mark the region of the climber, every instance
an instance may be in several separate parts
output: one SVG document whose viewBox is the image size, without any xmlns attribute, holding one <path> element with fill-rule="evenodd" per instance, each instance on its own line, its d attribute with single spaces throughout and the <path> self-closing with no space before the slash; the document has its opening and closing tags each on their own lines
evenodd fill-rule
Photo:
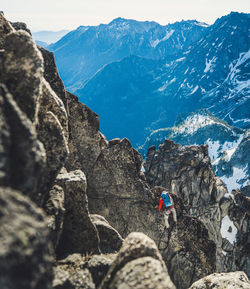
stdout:
<svg viewBox="0 0 250 289">
<path fill-rule="evenodd" d="M 163 211 L 165 223 L 166 228 L 169 228 L 169 224 L 168 219 L 171 212 L 173 212 L 173 218 L 174 222 L 177 222 L 176 211 L 174 207 L 174 203 L 172 198 L 170 194 L 170 193 L 166 192 L 168 191 L 163 191 L 161 195 L 160 201 L 159 203 L 158 210 L 161 210 L 163 207 Z"/>
</svg>

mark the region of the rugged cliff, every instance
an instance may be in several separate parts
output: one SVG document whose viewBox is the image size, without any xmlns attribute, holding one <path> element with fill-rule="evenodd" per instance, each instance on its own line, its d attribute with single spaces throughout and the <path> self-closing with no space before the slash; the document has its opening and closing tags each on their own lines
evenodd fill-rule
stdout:
<svg viewBox="0 0 250 289">
<path fill-rule="evenodd" d="M 0 287 L 4 289 L 15 288 L 54 288 L 58 289 L 75 288 L 188 288 L 193 282 L 218 270 L 220 248 L 223 241 L 220 235 L 220 216 L 228 213 L 238 230 L 239 242 L 232 248 L 228 246 L 226 257 L 231 260 L 226 270 L 243 269 L 248 274 L 248 257 L 240 255 L 248 250 L 246 242 L 249 229 L 249 206 L 245 205 L 249 198 L 242 199 L 240 192 L 234 202 L 223 197 L 227 190 L 212 171 L 205 147 L 188 148 L 186 152 L 179 146 L 171 142 L 171 147 L 178 146 L 172 167 L 176 169 L 170 174 L 162 157 L 155 159 L 156 154 L 150 149 L 146 170 L 147 181 L 142 170 L 142 157 L 131 145 L 128 139 L 115 139 L 108 142 L 100 132 L 98 116 L 71 94 L 66 91 L 57 71 L 53 54 L 35 44 L 24 24 L 11 25 L 0 12 L 0 195 Z M 165 230 L 163 217 L 156 208 L 163 188 L 173 189 L 177 213 L 177 224 L 170 216 L 170 228 Z M 167 174 L 169 179 L 165 182 L 159 177 L 160 169 L 155 168 L 159 166 L 166 167 L 162 175 Z M 194 186 L 193 195 L 187 198 L 185 186 Z M 183 187 L 180 170 L 183 166 L 183 182 L 190 182 Z M 205 222 L 205 214 L 212 217 L 212 222 Z M 243 208 L 245 210 L 241 215 L 235 212 Z M 201 204 L 201 209 L 197 209 L 195 204 Z M 185 177 L 189 173 L 191 182 Z M 183 165 L 179 161 L 184 156 Z"/>
</svg>

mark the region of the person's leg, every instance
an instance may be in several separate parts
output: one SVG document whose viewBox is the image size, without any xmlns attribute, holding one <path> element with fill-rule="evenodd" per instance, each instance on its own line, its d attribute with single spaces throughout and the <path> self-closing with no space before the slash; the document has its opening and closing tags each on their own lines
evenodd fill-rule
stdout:
<svg viewBox="0 0 250 289">
<path fill-rule="evenodd" d="M 169 224 L 168 220 L 169 214 L 168 216 L 165 212 L 164 215 L 164 219 L 166 228 L 169 228 Z"/>
<path fill-rule="evenodd" d="M 174 222 L 178 222 L 177 221 L 176 209 L 174 207 L 172 210 L 173 218 Z"/>
</svg>

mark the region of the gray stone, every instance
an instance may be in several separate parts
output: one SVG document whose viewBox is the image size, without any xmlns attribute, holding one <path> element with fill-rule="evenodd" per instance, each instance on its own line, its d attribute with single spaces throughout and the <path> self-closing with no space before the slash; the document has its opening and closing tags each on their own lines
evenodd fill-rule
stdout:
<svg viewBox="0 0 250 289">
<path fill-rule="evenodd" d="M 234 247 L 233 246 L 227 239 L 223 238 L 222 239 L 222 249 L 226 252 L 232 252 Z"/>
<path fill-rule="evenodd" d="M 32 36 L 30 29 L 29 30 L 26 24 L 27 23 L 19 22 L 10 22 L 12 26 L 15 30 L 23 30 L 27 32 L 28 34 Z"/>
<path fill-rule="evenodd" d="M 91 256 L 91 258 L 87 263 L 87 267 L 91 273 L 94 282 L 96 286 L 97 287 L 98 287 L 106 275 L 111 265 L 114 261 L 116 257 L 116 254 L 100 254 L 102 255 L 97 255 Z"/>
<path fill-rule="evenodd" d="M 96 288 L 94 284 L 90 273 L 88 269 L 74 268 L 63 268 L 59 266 L 54 269 L 54 278 L 52 286 L 52 288 L 57 289 L 94 289 Z"/>
<path fill-rule="evenodd" d="M 50 191 L 49 190 L 48 198 L 45 204 L 44 209 L 47 214 L 47 221 L 50 232 L 51 237 L 53 244 L 55 250 L 57 246 L 63 229 L 63 222 L 65 209 L 64 206 L 64 194 L 63 190 L 60 186 L 54 185 Z"/>
<path fill-rule="evenodd" d="M 1 11 L 0 14 L 0 49 L 3 49 L 4 48 L 4 44 L 5 40 L 7 34 L 14 31 L 14 29 L 10 23 L 6 20 L 3 13 Z"/>
<path fill-rule="evenodd" d="M 68 253 L 74 253 L 99 252 L 99 238 L 97 230 L 93 223 L 91 222 L 88 209 L 88 202 L 86 192 L 87 185 L 86 178 L 83 172 L 78 170 L 64 174 L 60 174 L 57 176 L 56 183 L 63 188 L 65 196 L 65 211 L 63 232 L 58 246 L 57 251 L 58 256 Z"/>
<path fill-rule="evenodd" d="M 91 212 L 104 216 L 108 221 L 124 238 L 131 232 L 135 231 L 144 233 L 154 240 L 159 248 L 168 267 L 171 279 L 182 288 L 186 288 L 191 285 L 194 281 L 214 272 L 216 268 L 216 247 L 214 242 L 209 240 L 208 231 L 201 222 L 195 218 L 188 217 L 188 210 L 180 198 L 174 195 L 174 201 L 177 209 L 178 233 L 176 230 L 176 224 L 173 222 L 172 213 L 169 219 L 170 227 L 167 231 L 164 226 L 164 219 L 162 213 L 157 210 L 158 205 L 161 193 L 166 188 L 162 187 L 152 189 L 144 182 L 141 176 L 141 160 L 136 153 L 127 139 L 112 141 L 101 153 L 88 176 L 88 191 L 89 207 Z M 187 265 L 181 275 L 177 268 L 182 261 Z"/>
<path fill-rule="evenodd" d="M 41 47 L 39 47 L 39 49 L 42 54 L 44 61 L 44 77 L 46 80 L 50 85 L 53 90 L 57 95 L 63 102 L 66 110 L 68 113 L 68 101 L 66 95 L 66 91 L 63 83 L 59 75 L 55 62 L 55 60 L 53 52 L 51 52 Z"/>
<path fill-rule="evenodd" d="M 195 282 L 189 289 L 225 289 L 223 288 L 238 289 L 240 288 L 245 289 L 249 289 L 250 287 L 250 283 L 245 273 L 243 272 L 237 271 L 239 272 L 221 273 L 215 273 L 205 277 L 204 278 L 200 280 Z"/>
<path fill-rule="evenodd" d="M 5 84 L 17 103 L 21 110 L 26 113 L 27 117 L 34 122 L 37 101 L 40 91 L 40 85 L 43 74 L 43 61 L 42 56 L 36 45 L 30 35 L 27 32 L 23 31 L 11 32 L 5 38 L 4 48 L 5 50 L 2 57 L 2 67 L 0 70 L 0 75 L 1 81 Z"/>
<path fill-rule="evenodd" d="M 100 248 L 102 253 L 112 253 L 117 251 L 121 248 L 123 241 L 122 237 L 120 235 L 108 222 L 105 218 L 99 215 L 90 215 L 91 220 L 96 227 L 98 231 L 100 239 Z"/>
<path fill-rule="evenodd" d="M 59 260 L 54 268 L 54 273 L 53 288 L 58 289 L 96 289 L 94 282 L 93 284 L 93 279 L 87 267 L 87 255 L 85 258 L 83 255 L 74 253 L 68 256 L 67 258 Z"/>
<path fill-rule="evenodd" d="M 112 288 L 122 288 L 122 283 L 125 282 L 124 288 L 158 288 L 156 283 L 151 284 L 152 287 L 139 287 L 144 285 L 148 286 L 150 280 L 156 282 L 162 280 L 160 288 L 175 288 L 168 274 L 167 269 L 164 263 L 156 245 L 153 240 L 152 240 L 142 233 L 131 233 L 125 240 L 115 260 L 111 266 L 105 278 L 102 282 L 99 288 L 101 289 Z M 143 272 L 146 273 L 146 268 L 151 268 L 143 279 Z M 133 274 L 133 270 L 135 270 L 138 274 Z M 142 257 L 148 257 L 146 259 Z"/>
<path fill-rule="evenodd" d="M 64 135 L 67 141 L 68 137 L 68 117 L 64 105 L 62 101 L 55 93 L 51 88 L 48 82 L 43 78 L 41 82 L 41 90 L 38 103 L 38 122 L 42 122 L 44 116 L 47 112 L 51 111 L 58 119 L 63 129 L 63 130 Z"/>
<path fill-rule="evenodd" d="M 0 187 L 0 244 L 0 289 L 18 289 L 22 288 L 31 289 L 51 289 L 52 271 L 51 245 L 49 241 L 49 234 L 42 210 L 38 209 L 29 198 L 25 197 L 21 193 L 5 187 Z"/>
<path fill-rule="evenodd" d="M 68 155 L 68 149 L 67 142 L 64 135 L 62 127 L 58 119 L 55 114 L 50 111 L 46 112 L 47 113 L 39 115 L 39 122 L 36 126 L 39 140 L 43 143 L 46 153 L 46 170 L 44 175 L 42 179 L 43 186 L 41 190 L 43 194 L 47 192 L 51 188 L 56 177 L 65 163 L 66 159 Z"/>
<path fill-rule="evenodd" d="M 250 239 L 249 235 L 250 229 L 250 198 L 243 194 L 239 191 L 236 191 L 234 195 L 234 201 L 229 209 L 228 215 L 230 219 L 236 227 L 237 229 L 236 242 L 234 243 L 233 250 L 227 253 L 224 263 L 227 271 L 239 270 L 244 271 L 250 279 L 250 256 L 249 252 L 250 244 Z"/>
<path fill-rule="evenodd" d="M 152 193 L 146 183 L 141 180 L 140 175 L 140 171 L 137 159 L 137 155 L 127 139 L 123 139 L 117 143 L 111 144 L 106 148 L 102 150 L 91 171 L 88 176 L 88 192 L 89 206 L 91 213 L 99 214 L 105 217 L 108 221 L 123 237 L 127 236 L 130 232 L 137 231 L 146 232 L 151 238 L 154 233 L 154 228 L 148 228 L 153 222 L 154 216 L 149 211 L 157 213 L 153 208 L 151 202 Z"/>
<path fill-rule="evenodd" d="M 159 146 L 159 151 L 152 147 L 148 152 L 147 160 L 145 166 L 145 174 L 148 181 L 151 185 L 157 185 L 165 187 L 171 192 L 182 199 L 189 215 L 193 217 L 198 217 L 204 224 L 208 230 L 209 236 L 217 245 L 219 250 L 222 241 L 220 232 L 221 220 L 221 213 L 220 202 L 224 196 L 228 192 L 222 181 L 214 174 L 208 154 L 208 149 L 207 145 L 197 146 L 182 146 L 166 139 L 165 142 Z"/>
<path fill-rule="evenodd" d="M 3 131 L 1 131 L 1 154 L 2 158 L 1 163 L 1 174 L 2 178 L 1 183 L 5 185 L 11 184 L 12 187 L 21 191 L 38 204 L 40 201 L 40 197 L 38 193 L 40 188 L 42 175 L 43 177 L 46 157 L 43 145 L 38 141 L 35 129 L 31 122 L 18 107 L 11 94 L 7 92 L 6 86 L 1 85 L 0 90 L 1 118 Z"/>
<path fill-rule="evenodd" d="M 83 170 L 88 179 L 88 175 L 100 154 L 101 150 L 107 146 L 107 142 L 105 138 L 99 131 L 99 119 L 97 114 L 92 111 L 84 104 L 79 102 L 78 98 L 72 94 L 67 92 L 69 115 L 69 149 L 70 153 L 65 166 L 69 171 L 78 169 Z"/>
<path fill-rule="evenodd" d="M 112 281 L 109 286 L 110 289 L 127 289 L 131 288 L 136 289 L 166 289 L 175 288 L 171 281 L 169 276 L 162 265 L 160 261 L 155 259 L 151 257 L 142 257 L 127 263 L 124 267 L 119 270 Z"/>
</svg>

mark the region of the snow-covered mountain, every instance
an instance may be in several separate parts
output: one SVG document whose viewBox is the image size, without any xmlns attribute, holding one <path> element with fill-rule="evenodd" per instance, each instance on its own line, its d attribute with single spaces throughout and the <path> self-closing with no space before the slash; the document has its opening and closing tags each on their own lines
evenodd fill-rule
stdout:
<svg viewBox="0 0 250 289">
<path fill-rule="evenodd" d="M 135 55 L 151 59 L 160 59 L 186 49 L 192 43 L 200 39 L 203 34 L 208 28 L 207 24 L 194 21 L 184 21 L 162 26 L 155 22 L 151 22 L 147 21 L 143 22 L 121 18 L 117 18 L 108 24 L 102 24 L 98 26 L 81 26 L 77 29 L 69 33 L 55 44 L 49 46 L 49 49 L 54 52 L 60 74 L 66 85 L 72 92 L 79 88 L 99 70 L 104 66 L 115 61 L 119 61 L 131 55 Z"/>
<path fill-rule="evenodd" d="M 195 145 L 208 144 L 208 150 L 214 171 L 224 182 L 227 186 L 230 192 L 235 189 L 249 185 L 250 167 L 250 131 L 230 126 L 225 122 L 215 117 L 207 111 L 203 110 L 198 112 L 193 113 L 184 119 L 179 121 L 176 125 L 170 128 L 163 128 L 152 132 L 145 142 L 138 150 L 145 156 L 149 147 L 153 145 L 158 146 L 166 139 L 170 139 L 183 145 Z"/>
<path fill-rule="evenodd" d="M 196 36 L 199 39 L 178 48 L 177 44 L 173 45 L 170 53 L 157 54 L 159 59 L 148 59 L 143 56 L 131 56 L 104 66 L 85 84 L 83 88 L 76 91 L 81 100 L 97 112 L 100 116 L 103 131 L 108 138 L 121 137 L 128 137 L 135 146 L 142 144 L 149 133 L 159 128 L 173 126 L 179 114 L 189 113 L 202 108 L 207 108 L 216 116 L 227 121 L 231 125 L 244 128 L 249 128 L 250 122 L 250 39 L 249 35 L 250 21 L 250 14 L 238 13 L 232 13 L 219 19 L 212 26 L 198 26 L 198 22 L 187 22 L 191 26 L 185 31 L 191 31 L 197 27 L 202 28 Z M 181 36 L 182 30 L 175 29 L 175 34 Z M 174 33 L 165 42 L 164 46 L 172 40 Z M 186 21 L 177 25 L 187 25 Z M 159 42 L 158 46 L 164 43 Z"/>
</svg>

